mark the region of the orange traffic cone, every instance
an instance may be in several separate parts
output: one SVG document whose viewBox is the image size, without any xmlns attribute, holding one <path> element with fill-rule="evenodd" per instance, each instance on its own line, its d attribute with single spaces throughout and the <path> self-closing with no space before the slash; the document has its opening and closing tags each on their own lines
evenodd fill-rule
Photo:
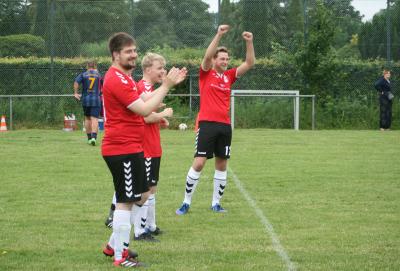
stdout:
<svg viewBox="0 0 400 271">
<path fill-rule="evenodd" d="M 5 132 L 7 131 L 7 127 L 5 117 L 3 114 L 1 117 L 0 132 Z"/>
</svg>

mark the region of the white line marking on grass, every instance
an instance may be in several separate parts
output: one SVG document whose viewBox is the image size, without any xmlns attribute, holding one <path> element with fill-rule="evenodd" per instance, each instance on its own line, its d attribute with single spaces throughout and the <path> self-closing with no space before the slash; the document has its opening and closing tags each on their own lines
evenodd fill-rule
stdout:
<svg viewBox="0 0 400 271">
<path fill-rule="evenodd" d="M 255 211 L 256 214 L 259 218 L 261 222 L 265 227 L 272 241 L 273 248 L 282 259 L 285 263 L 287 265 L 288 271 L 295 271 L 296 269 L 295 265 L 290 259 L 290 258 L 281 244 L 278 237 L 275 232 L 272 225 L 262 211 L 257 205 L 256 203 L 251 197 L 245 189 L 239 179 L 229 166 L 228 169 L 231 173 L 235 184 L 249 204 Z"/>
</svg>

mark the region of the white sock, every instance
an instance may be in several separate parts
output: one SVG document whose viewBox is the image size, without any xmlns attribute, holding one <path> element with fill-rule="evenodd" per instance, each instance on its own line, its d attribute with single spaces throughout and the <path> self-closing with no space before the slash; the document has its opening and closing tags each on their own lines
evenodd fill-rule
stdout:
<svg viewBox="0 0 400 271">
<path fill-rule="evenodd" d="M 220 200 L 224 192 L 225 186 L 226 188 L 227 176 L 227 171 L 223 171 L 215 170 L 214 179 L 214 189 L 213 193 L 212 206 L 213 206 L 220 203 Z"/>
<path fill-rule="evenodd" d="M 113 229 L 114 249 L 114 256 L 115 260 L 119 260 L 122 259 L 122 253 L 124 249 L 128 249 L 129 245 L 131 225 L 130 222 L 131 211 L 119 210 L 115 210 L 114 215 Z"/>
<path fill-rule="evenodd" d="M 134 233 L 135 237 L 137 237 L 145 232 L 145 229 L 147 217 L 148 203 L 148 199 L 141 207 L 137 206 L 137 213 L 134 220 Z"/>
<path fill-rule="evenodd" d="M 155 194 L 151 194 L 148 199 L 148 205 L 147 218 L 147 222 L 146 220 L 147 226 L 145 226 L 151 230 L 149 231 L 153 231 L 156 230 L 156 226 L 155 207 L 156 202 L 155 195 Z"/>
<path fill-rule="evenodd" d="M 191 204 L 192 196 L 198 183 L 201 173 L 196 171 L 191 167 L 188 172 L 186 182 L 185 194 L 184 203 Z"/>
<path fill-rule="evenodd" d="M 112 204 L 116 205 L 116 196 L 114 191 L 113 199 L 112 200 Z"/>
</svg>

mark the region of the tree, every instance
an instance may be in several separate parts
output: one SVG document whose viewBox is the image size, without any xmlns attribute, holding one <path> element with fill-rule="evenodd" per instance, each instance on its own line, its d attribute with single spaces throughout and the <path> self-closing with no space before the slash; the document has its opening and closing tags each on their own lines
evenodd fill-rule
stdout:
<svg viewBox="0 0 400 271">
<path fill-rule="evenodd" d="M 319 99 L 323 99 L 328 95 L 333 95 L 333 93 L 329 93 L 330 86 L 333 81 L 333 77 L 335 73 L 334 55 L 332 50 L 334 42 L 336 29 L 332 13 L 325 7 L 322 1 L 317 0 L 316 5 L 311 11 L 309 15 L 310 20 L 309 31 L 309 38 L 307 43 L 302 46 L 300 51 L 296 54 L 296 62 L 303 75 L 306 85 L 306 93 L 310 93 L 318 95 Z"/>
<path fill-rule="evenodd" d="M 287 30 L 285 20 L 285 15 L 286 9 L 282 8 L 277 1 L 242 0 L 243 6 L 243 27 L 245 30 L 253 33 L 255 38 L 255 50 L 258 56 L 268 56 L 272 51 L 271 42 L 275 42 L 282 43 L 287 37 Z"/>
<path fill-rule="evenodd" d="M 30 4 L 27 0 L 4 1 L 0 1 L 0 31 L 1 35 L 20 34 L 25 33 L 29 33 L 30 20 L 28 12 Z"/>
<path fill-rule="evenodd" d="M 360 30 L 362 23 L 360 12 L 355 10 L 351 3 L 352 0 L 342 0 L 338 1 L 332 0 L 324 0 L 325 5 L 332 13 L 335 18 L 335 22 L 337 31 L 334 44 L 336 48 L 341 47 L 349 42 L 354 34 L 357 34 Z"/>
</svg>

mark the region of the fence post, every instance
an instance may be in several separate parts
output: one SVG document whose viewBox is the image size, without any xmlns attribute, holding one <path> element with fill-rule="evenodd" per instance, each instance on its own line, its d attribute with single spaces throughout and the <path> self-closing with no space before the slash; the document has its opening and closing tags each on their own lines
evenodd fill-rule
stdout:
<svg viewBox="0 0 400 271">
<path fill-rule="evenodd" d="M 312 130 L 315 130 L 315 95 L 313 95 L 312 98 Z"/>
<path fill-rule="evenodd" d="M 193 112 L 191 111 L 193 111 L 192 108 L 192 77 L 190 73 L 189 76 L 189 95 L 190 93 L 189 98 L 189 102 L 190 116 L 191 116 Z"/>
<path fill-rule="evenodd" d="M 387 65 L 389 69 L 391 66 L 391 29 L 390 12 L 390 0 L 387 0 L 386 20 L 387 41 Z"/>
<path fill-rule="evenodd" d="M 12 130 L 13 122 L 13 117 L 12 119 L 13 114 L 12 105 L 12 98 L 10 95 L 9 104 L 9 113 L 10 111 L 9 118 L 10 122 L 9 127 L 10 125 L 10 130 Z"/>
</svg>

